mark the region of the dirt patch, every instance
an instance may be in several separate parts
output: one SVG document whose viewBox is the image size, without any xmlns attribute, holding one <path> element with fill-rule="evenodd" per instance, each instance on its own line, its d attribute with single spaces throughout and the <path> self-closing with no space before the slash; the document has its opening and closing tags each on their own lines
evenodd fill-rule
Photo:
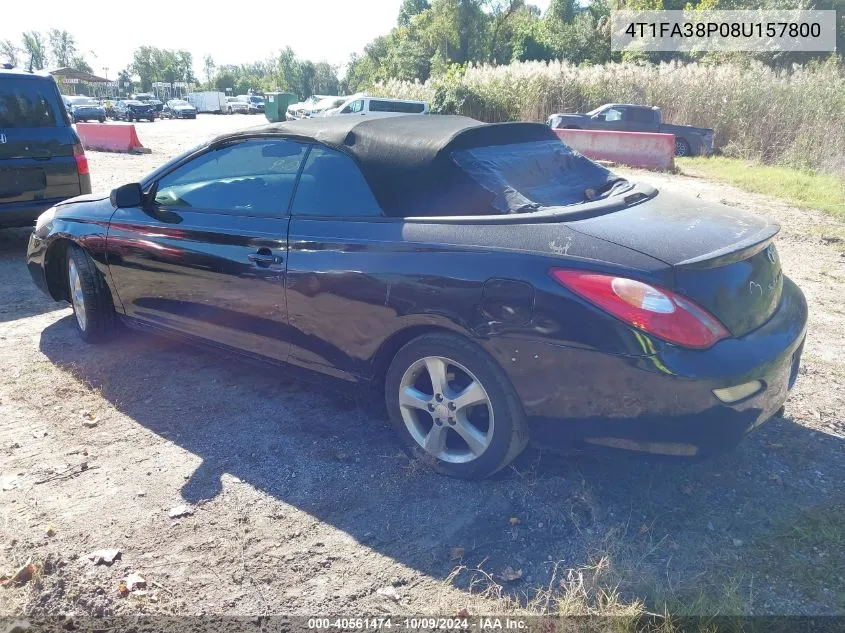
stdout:
<svg viewBox="0 0 845 633">
<path fill-rule="evenodd" d="M 69 309 L 46 300 L 31 283 L 23 261 L 27 231 L 0 231 L 0 536 L 0 574 L 10 574 L 31 560 L 37 572 L 26 584 L 0 588 L 0 614 L 171 614 L 456 613 L 467 607 L 472 613 L 552 608 L 637 612 L 641 600 L 651 611 L 680 613 L 845 614 L 841 527 L 835 521 L 845 503 L 845 424 L 842 413 L 845 390 L 845 301 L 841 291 L 845 260 L 836 244 L 822 238 L 843 228 L 822 214 L 796 210 L 766 198 L 690 177 L 637 174 L 642 179 L 772 216 L 784 225 L 778 245 L 785 271 L 804 289 L 811 307 L 804 366 L 784 416 L 764 425 L 732 452 L 704 461 L 659 460 L 599 452 L 525 453 L 511 468 L 489 481 L 473 483 L 445 479 L 408 462 L 395 443 L 380 408 L 346 395 L 333 382 L 302 382 L 279 371 L 223 358 L 150 336 L 129 333 L 104 346 L 86 346 L 75 333 Z M 89 153 L 95 188 L 105 188 L 136 179 L 170 156 L 227 127 L 261 122 L 255 118 L 202 116 L 195 121 L 162 121 L 137 126 L 151 156 Z M 113 547 L 121 553 L 110 565 L 91 561 L 90 554 Z M 120 583 L 139 573 L 147 587 L 121 595 Z"/>
</svg>

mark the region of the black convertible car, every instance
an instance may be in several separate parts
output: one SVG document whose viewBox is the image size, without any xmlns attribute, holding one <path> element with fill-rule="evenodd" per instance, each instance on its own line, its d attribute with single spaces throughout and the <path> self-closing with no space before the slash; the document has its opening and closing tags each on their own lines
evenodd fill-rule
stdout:
<svg viewBox="0 0 845 633">
<path fill-rule="evenodd" d="M 484 477 L 506 466 L 530 440 L 549 446 L 574 441 L 672 455 L 703 455 L 736 442 L 748 431 L 779 412 L 796 378 L 806 329 L 807 307 L 801 291 L 783 274 L 773 240 L 779 227 L 763 217 L 630 183 L 567 148 L 544 124 L 488 124 L 453 116 L 404 116 L 384 119 L 322 118 L 270 125 L 221 136 L 174 159 L 139 182 L 59 204 L 40 216 L 28 248 L 28 265 L 36 284 L 56 300 L 71 301 L 83 339 L 93 342 L 106 339 L 121 322 L 265 360 L 288 363 L 350 381 L 382 385 L 391 420 L 405 445 L 451 476 Z"/>
</svg>

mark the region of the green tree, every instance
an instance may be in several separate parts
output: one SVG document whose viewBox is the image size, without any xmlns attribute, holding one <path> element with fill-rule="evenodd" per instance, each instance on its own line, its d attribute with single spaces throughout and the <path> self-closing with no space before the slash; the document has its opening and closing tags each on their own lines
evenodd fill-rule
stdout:
<svg viewBox="0 0 845 633">
<path fill-rule="evenodd" d="M 17 66 L 19 61 L 18 55 L 20 50 L 11 40 L 7 39 L 0 41 L 0 59 L 5 59 L 7 64 L 8 63 L 13 66 Z"/>
<path fill-rule="evenodd" d="M 36 31 L 23 32 L 22 38 L 23 42 L 23 49 L 28 59 L 28 65 L 30 69 L 39 70 L 44 69 L 47 64 L 47 55 L 44 35 Z"/>
<path fill-rule="evenodd" d="M 89 73 L 93 73 L 93 69 L 84 58 L 82 55 L 74 55 L 69 61 L 68 66 L 76 70 Z"/>
<path fill-rule="evenodd" d="M 67 67 L 71 66 L 71 61 L 77 53 L 76 40 L 67 30 L 51 29 L 49 33 L 50 50 L 57 67 Z"/>
<path fill-rule="evenodd" d="M 194 82 L 191 53 L 183 50 L 178 51 L 146 46 L 142 46 L 134 51 L 132 63 L 128 70 L 139 77 L 142 91 L 150 91 L 152 82 L 172 82 L 177 81 Z"/>
<path fill-rule="evenodd" d="M 314 87 L 314 82 L 316 75 L 316 69 L 314 63 L 308 60 L 299 62 L 299 85 L 296 93 L 304 97 L 313 94 L 319 94 Z"/>
<path fill-rule="evenodd" d="M 205 55 L 203 59 L 203 69 L 205 76 L 206 82 L 206 86 L 210 89 L 212 85 L 212 80 L 214 76 L 215 64 L 211 55 Z"/>
<path fill-rule="evenodd" d="M 573 21 L 578 9 L 578 5 L 577 0 L 550 0 L 547 12 L 547 17 L 563 24 L 567 24 Z"/>
<path fill-rule="evenodd" d="M 300 70 L 299 63 L 292 48 L 288 46 L 280 52 L 276 61 L 276 68 L 275 75 L 276 83 L 280 90 L 299 94 L 300 82 Z"/>
<path fill-rule="evenodd" d="M 340 94 L 340 83 L 336 68 L 326 62 L 319 62 L 314 65 L 315 69 L 313 84 L 314 93 L 319 94 L 336 95 Z"/>
<path fill-rule="evenodd" d="M 128 67 L 118 72 L 117 78 L 118 84 L 118 93 L 125 91 L 128 93 L 134 92 L 134 87 L 131 75 L 131 71 Z M 128 86 L 125 84 L 129 84 Z"/>
<path fill-rule="evenodd" d="M 507 63 L 511 60 L 513 47 L 511 42 L 512 28 L 511 22 L 516 13 L 524 7 L 524 0 L 488 0 L 489 12 L 492 20 L 489 50 L 486 61 Z"/>
<path fill-rule="evenodd" d="M 430 3 L 426 0 L 403 0 L 400 10 L 398 20 L 398 26 L 410 26 L 413 17 L 430 8 Z"/>
</svg>

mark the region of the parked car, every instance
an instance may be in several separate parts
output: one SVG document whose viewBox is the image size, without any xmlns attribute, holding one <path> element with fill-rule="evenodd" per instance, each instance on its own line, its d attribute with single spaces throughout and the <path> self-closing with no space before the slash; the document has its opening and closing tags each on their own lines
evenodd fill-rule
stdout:
<svg viewBox="0 0 845 633">
<path fill-rule="evenodd" d="M 286 111 L 286 119 L 290 121 L 308 117 L 311 108 L 317 103 L 329 95 L 312 95 L 303 101 L 289 105 Z"/>
<path fill-rule="evenodd" d="M 347 97 L 343 96 L 331 96 L 323 99 L 316 103 L 309 109 L 305 111 L 305 118 L 329 116 L 347 101 Z"/>
<path fill-rule="evenodd" d="M 132 96 L 130 99 L 153 105 L 156 112 L 158 113 L 162 113 L 164 108 L 164 102 L 158 99 L 154 94 L 150 93 L 139 93 Z"/>
<path fill-rule="evenodd" d="M 98 342 L 118 333 L 118 321 L 273 362 L 283 362 L 384 390 L 390 420 L 406 447 L 445 474 L 470 478 L 486 476 L 506 466 L 532 438 L 537 444 L 558 446 L 578 439 L 597 445 L 675 455 L 703 455 L 732 444 L 780 410 L 797 376 L 807 321 L 807 305 L 799 288 L 784 275 L 773 241 L 779 225 L 759 215 L 629 182 L 567 148 L 546 125 L 535 123 L 486 124 L 458 116 L 407 116 L 367 120 L 339 117 L 272 124 L 222 135 L 172 160 L 141 180 L 105 194 L 69 201 L 46 211 L 30 239 L 26 261 L 35 283 L 53 298 L 71 302 L 78 330 L 86 341 Z"/>
<path fill-rule="evenodd" d="M 198 113 L 222 113 L 227 112 L 227 99 L 225 93 L 214 91 L 207 91 L 203 92 L 189 93 L 186 100 L 197 109 Z"/>
<path fill-rule="evenodd" d="M 171 118 L 175 118 L 196 119 L 197 111 L 198 110 L 185 100 L 177 99 L 167 101 L 164 108 L 164 113 Z"/>
<path fill-rule="evenodd" d="M 249 103 L 241 100 L 236 97 L 226 97 L 226 113 L 231 114 L 237 113 L 248 114 L 249 112 Z"/>
<path fill-rule="evenodd" d="M 95 99 L 85 96 L 64 96 L 63 98 L 66 104 L 71 117 L 72 122 L 86 122 L 90 120 L 105 122 L 106 118 L 106 113 L 104 108 Z"/>
<path fill-rule="evenodd" d="M 114 116 L 115 120 L 124 120 L 130 122 L 136 120 L 146 119 L 153 123 L 155 119 L 155 107 L 151 104 L 130 99 L 128 100 L 118 100 L 114 106 Z"/>
<path fill-rule="evenodd" d="M 548 125 L 553 128 L 576 129 L 615 130 L 637 132 L 669 133 L 675 135 L 675 154 L 679 156 L 700 155 L 709 155 L 713 153 L 714 132 L 712 129 L 668 124 L 663 123 L 660 109 L 656 107 L 630 104 L 606 104 L 585 114 L 555 114 L 548 118 Z"/>
<path fill-rule="evenodd" d="M 246 103 L 248 107 L 248 114 L 263 114 L 265 110 L 265 106 L 264 97 L 256 95 L 238 95 L 236 98 L 240 101 Z"/>
<path fill-rule="evenodd" d="M 31 225 L 43 211 L 68 198 L 91 192 L 91 184 L 88 163 L 78 136 L 72 127 L 66 108 L 53 77 L 46 73 L 25 71 L 6 64 L 0 66 L 0 228 Z"/>
<path fill-rule="evenodd" d="M 379 98 L 362 95 L 355 95 L 350 97 L 341 105 L 335 109 L 326 112 L 325 116 L 354 115 L 376 117 L 398 116 L 410 114 L 428 114 L 430 110 L 427 102 L 419 101 Z"/>
</svg>

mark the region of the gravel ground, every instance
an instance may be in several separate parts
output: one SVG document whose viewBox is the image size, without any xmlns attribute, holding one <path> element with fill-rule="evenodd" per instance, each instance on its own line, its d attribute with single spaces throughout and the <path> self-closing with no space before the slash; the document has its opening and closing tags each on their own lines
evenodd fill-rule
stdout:
<svg viewBox="0 0 845 633">
<path fill-rule="evenodd" d="M 430 473 L 407 460 L 395 444 L 380 408 L 360 401 L 326 381 L 304 382 L 275 370 L 223 358 L 151 336 L 131 333 L 105 346 L 86 346 L 75 333 L 69 308 L 48 301 L 33 287 L 23 262 L 28 230 L 0 231 L 0 571 L 8 576 L 31 559 L 36 577 L 21 586 L 0 588 L 0 614 L 56 615 L 193 614 L 409 614 L 501 613 L 550 607 L 569 612 L 648 610 L 681 614 L 845 614 L 845 528 L 840 523 L 845 504 L 845 302 L 841 288 L 845 276 L 844 225 L 823 215 L 694 177 L 629 172 L 634 177 L 775 217 L 784 227 L 777 243 L 785 270 L 803 289 L 810 304 L 810 327 L 801 374 L 783 416 L 763 426 L 732 451 L 705 461 L 661 460 L 591 451 L 556 453 L 527 452 L 509 469 L 485 483 L 456 482 Z M 208 116 L 192 121 L 140 122 L 137 133 L 153 154 L 137 156 L 91 152 L 89 156 L 95 190 L 135 180 L 171 156 L 220 131 L 262 122 L 256 116 Z M 148 588 L 120 597 L 119 582 L 132 572 L 145 577 Z M 105 548 L 118 548 L 121 557 L 110 565 L 95 565 L 88 554 Z M 184 504 L 184 516 L 169 516 Z"/>
</svg>

